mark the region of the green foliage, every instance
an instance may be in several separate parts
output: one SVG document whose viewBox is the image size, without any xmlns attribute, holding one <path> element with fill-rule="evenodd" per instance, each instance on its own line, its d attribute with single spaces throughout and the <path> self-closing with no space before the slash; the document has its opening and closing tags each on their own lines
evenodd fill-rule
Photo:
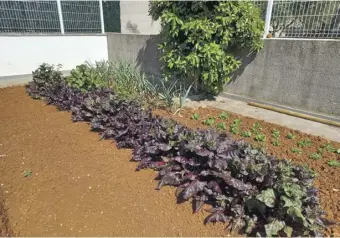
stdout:
<svg viewBox="0 0 340 238">
<path fill-rule="evenodd" d="M 194 113 L 192 116 L 192 119 L 195 120 L 199 120 L 200 117 L 198 113 Z"/>
<path fill-rule="evenodd" d="M 263 142 L 266 141 L 266 136 L 265 135 L 260 133 L 261 134 L 257 134 L 255 138 L 255 141 Z"/>
<path fill-rule="evenodd" d="M 340 161 L 336 160 L 331 160 L 327 162 L 328 165 L 332 167 L 340 167 Z"/>
<path fill-rule="evenodd" d="M 89 62 L 84 62 L 86 63 L 76 66 L 76 68 L 72 70 L 70 74 L 66 79 L 67 84 L 71 87 L 80 89 L 84 92 L 89 91 L 102 86 L 108 86 L 108 83 L 107 78 L 105 78 L 106 75 L 102 74 L 100 67 L 99 69 L 99 64 L 98 62 L 98 67 L 90 64 Z"/>
<path fill-rule="evenodd" d="M 242 120 L 240 119 L 235 119 L 231 125 L 230 126 L 230 132 L 233 134 L 238 134 L 240 129 L 239 128 L 239 127 L 242 122 Z"/>
<path fill-rule="evenodd" d="M 278 130 L 274 129 L 272 132 L 272 136 L 274 139 L 278 139 L 280 136 L 280 132 Z"/>
<path fill-rule="evenodd" d="M 215 118 L 213 117 L 209 117 L 209 118 L 203 121 L 203 124 L 208 126 L 212 126 L 215 122 Z"/>
<path fill-rule="evenodd" d="M 279 141 L 278 140 L 274 140 L 273 142 L 272 140 L 272 145 L 276 146 L 280 146 L 281 145 Z"/>
<path fill-rule="evenodd" d="M 221 122 L 216 125 L 217 128 L 222 130 L 226 130 L 226 124 L 223 122 Z"/>
<path fill-rule="evenodd" d="M 314 160 L 318 160 L 322 158 L 322 155 L 319 153 L 311 153 L 309 156 L 309 158 Z"/>
<path fill-rule="evenodd" d="M 327 144 L 321 146 L 321 148 L 326 149 L 324 150 L 328 150 L 327 151 L 332 153 L 337 152 L 337 149 L 333 147 L 333 145 L 329 143 L 325 143 Z"/>
<path fill-rule="evenodd" d="M 309 139 L 305 139 L 307 140 L 302 140 L 297 143 L 298 146 L 302 148 L 309 146 L 313 145 L 312 144 L 311 140 Z"/>
<path fill-rule="evenodd" d="M 241 62 L 235 58 L 236 50 L 244 50 L 257 51 L 262 48 L 263 44 L 261 38 L 264 24 L 259 10 L 252 2 L 240 1 L 158 1 L 150 1 L 149 12 L 154 21 L 160 19 L 161 25 L 161 32 L 162 42 L 159 46 L 162 53 L 161 59 L 163 72 L 166 78 L 177 78 L 186 79 L 189 83 L 197 80 L 200 86 L 204 91 L 215 94 L 221 91 L 224 84 L 230 80 L 230 74 L 240 67 Z"/>
<path fill-rule="evenodd" d="M 295 139 L 296 137 L 294 134 L 290 133 L 288 133 L 287 136 L 288 139 Z"/>
<path fill-rule="evenodd" d="M 222 112 L 219 116 L 220 119 L 223 120 L 227 119 L 228 118 L 228 114 L 226 112 Z"/>
<path fill-rule="evenodd" d="M 338 149 L 337 149 L 336 153 L 339 154 L 340 154 L 340 148 Z"/>
<path fill-rule="evenodd" d="M 249 131 L 242 131 L 241 134 L 242 137 L 251 137 L 252 135 L 253 134 Z"/>
<path fill-rule="evenodd" d="M 255 122 L 257 123 L 253 124 L 253 127 L 251 128 L 251 132 L 255 134 L 255 135 L 260 134 L 260 133 L 262 129 L 262 127 L 259 122 Z"/>
<path fill-rule="evenodd" d="M 296 147 L 292 148 L 291 147 L 291 151 L 294 153 L 301 154 L 302 153 L 302 149 L 298 148 L 294 148 Z"/>
<path fill-rule="evenodd" d="M 37 85 L 39 87 L 47 85 L 46 86 L 52 85 L 52 84 L 61 82 L 63 80 L 62 73 L 60 70 L 61 69 L 61 65 L 56 65 L 58 66 L 52 65 L 50 65 L 46 63 L 44 63 L 40 65 L 39 68 L 32 72 L 33 80 Z"/>
</svg>

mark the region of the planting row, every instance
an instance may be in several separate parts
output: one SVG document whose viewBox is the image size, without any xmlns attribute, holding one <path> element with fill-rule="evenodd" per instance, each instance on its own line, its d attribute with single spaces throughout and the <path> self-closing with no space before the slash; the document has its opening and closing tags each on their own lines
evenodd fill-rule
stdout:
<svg viewBox="0 0 340 238">
<path fill-rule="evenodd" d="M 145 110 L 135 101 L 124 100 L 109 89 L 92 89 L 84 91 L 68 86 L 61 74 L 53 69 L 44 66 L 33 73 L 33 80 L 27 87 L 27 92 L 35 99 L 43 98 L 47 103 L 57 106 L 61 110 L 71 110 L 73 121 L 88 121 L 93 131 L 98 131 L 103 139 L 114 139 L 120 148 L 133 148 L 133 160 L 138 162 L 137 170 L 148 168 L 157 169 L 159 182 L 157 190 L 166 185 L 177 186 L 176 195 L 179 202 L 191 200 L 193 204 L 194 212 L 199 211 L 204 203 L 210 204 L 212 208 L 205 222 L 227 222 L 231 232 L 238 232 L 253 236 L 317 236 L 322 235 L 322 229 L 330 222 L 321 217 L 324 213 L 319 206 L 318 190 L 313 187 L 314 174 L 309 170 L 301 166 L 295 165 L 286 160 L 279 160 L 264 153 L 242 140 L 232 140 L 230 136 L 224 132 L 212 129 L 202 130 L 192 130 L 171 120 L 152 115 L 151 110 Z"/>
<path fill-rule="evenodd" d="M 230 116 L 225 112 L 223 112 L 218 116 L 219 122 L 216 122 L 216 117 L 208 117 L 207 119 L 201 120 L 202 124 L 210 127 L 214 127 L 221 131 L 227 131 L 229 128 L 229 132 L 234 135 L 239 135 L 244 138 L 252 138 L 256 142 L 266 142 L 268 139 L 262 131 L 262 125 L 258 122 L 254 123 L 251 128 L 241 130 L 242 120 L 238 119 L 233 120 L 228 126 L 226 120 Z M 322 145 L 318 148 L 316 152 L 312 152 L 308 154 L 309 159 L 317 160 L 321 159 L 325 151 L 333 153 L 340 154 L 340 148 L 336 148 L 329 142 Z M 270 142 L 273 146 L 280 147 L 282 142 L 285 140 L 291 140 L 295 141 L 296 135 L 292 133 L 288 133 L 285 135 L 281 135 L 277 129 L 273 129 L 271 132 L 271 142 Z M 311 139 L 303 139 L 296 142 L 295 146 L 290 148 L 291 153 L 300 154 L 306 149 L 311 147 L 312 143 Z M 340 161 L 336 160 L 330 160 L 326 163 L 332 167 L 340 167 Z M 201 116 L 197 113 L 191 114 L 191 119 L 196 121 L 200 121 Z"/>
</svg>

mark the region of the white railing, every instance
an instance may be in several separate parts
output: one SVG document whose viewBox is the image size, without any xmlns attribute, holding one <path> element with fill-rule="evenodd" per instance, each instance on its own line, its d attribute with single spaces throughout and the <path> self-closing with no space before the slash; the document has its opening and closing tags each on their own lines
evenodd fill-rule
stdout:
<svg viewBox="0 0 340 238">
<path fill-rule="evenodd" d="M 21 34 L 57 34 L 80 33 L 105 33 L 104 24 L 103 9 L 102 0 L 82 1 L 56 0 L 44 1 L 23 1 L 25 0 L 15 1 L 12 0 L 8 1 L 0 1 L 0 34 L 16 33 Z"/>
<path fill-rule="evenodd" d="M 340 0 L 271 0 L 263 1 L 255 0 L 256 5 L 260 6 L 264 16 L 265 16 L 265 26 L 264 37 L 288 38 L 340 38 Z M 259 5 L 260 2 L 263 5 Z"/>
</svg>

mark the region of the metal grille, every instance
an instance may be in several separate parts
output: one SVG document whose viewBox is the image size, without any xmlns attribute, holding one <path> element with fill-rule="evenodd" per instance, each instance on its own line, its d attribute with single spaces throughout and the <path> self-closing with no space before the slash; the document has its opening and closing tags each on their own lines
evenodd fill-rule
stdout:
<svg viewBox="0 0 340 238">
<path fill-rule="evenodd" d="M 306 38 L 340 38 L 340 0 L 318 0 L 302 1 L 274 0 L 270 24 L 270 29 L 274 37 Z"/>
<path fill-rule="evenodd" d="M 102 0 L 79 1 L 59 0 L 46 0 L 34 1 L 30 0 L 6 1 L 0 0 L 0 34 L 16 33 L 19 34 L 51 34 L 86 33 L 104 33 L 105 31 Z M 113 13 L 110 14 L 117 14 L 117 11 L 113 11 L 110 4 L 111 9 L 104 9 Z M 114 20 L 120 20 L 119 16 L 115 16 Z M 112 6 L 115 8 L 117 8 L 117 5 Z M 114 30 L 120 30 L 115 27 Z"/>
<path fill-rule="evenodd" d="M 61 6 L 63 18 L 65 33 L 101 33 L 101 21 L 100 16 L 99 1 L 61 1 Z"/>
<path fill-rule="evenodd" d="M 0 32 L 3 33 L 60 33 L 60 26 L 56 1 L 0 1 Z"/>
</svg>

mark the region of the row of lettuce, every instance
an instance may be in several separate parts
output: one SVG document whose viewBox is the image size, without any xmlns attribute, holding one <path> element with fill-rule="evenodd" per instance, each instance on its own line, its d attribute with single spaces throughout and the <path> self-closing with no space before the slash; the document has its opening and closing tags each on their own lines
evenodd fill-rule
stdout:
<svg viewBox="0 0 340 238">
<path fill-rule="evenodd" d="M 208 204 L 212 207 L 210 215 L 206 217 L 205 222 L 226 222 L 231 232 L 238 232 L 252 236 L 321 236 L 324 228 L 330 222 L 323 218 L 324 213 L 319 206 L 318 190 L 313 187 L 314 174 L 309 170 L 301 166 L 295 165 L 287 160 L 279 160 L 251 147 L 247 142 L 233 140 L 228 134 L 211 129 L 201 130 L 192 130 L 185 127 L 172 120 L 152 115 L 151 109 L 144 106 L 137 100 L 139 96 L 129 98 L 120 91 L 117 76 L 103 76 L 106 85 L 93 83 L 87 83 L 91 75 L 80 74 L 82 79 L 78 81 L 74 80 L 75 71 L 65 78 L 60 71 L 52 66 L 45 64 L 33 72 L 33 81 L 26 86 L 28 94 L 36 99 L 43 99 L 49 104 L 55 105 L 58 109 L 71 111 L 73 121 L 85 121 L 89 123 L 92 130 L 98 131 L 103 139 L 114 139 L 120 148 L 133 148 L 133 155 L 132 160 L 138 162 L 137 170 L 149 168 L 158 171 L 159 184 L 157 190 L 166 185 L 177 187 L 176 194 L 178 202 L 190 200 L 193 205 L 194 212 L 198 212 L 204 204 Z M 129 73 L 126 73 L 126 80 L 130 82 Z M 83 66 L 79 66 L 76 70 L 81 72 Z M 112 75 L 117 74 L 116 70 L 112 70 Z"/>
</svg>

